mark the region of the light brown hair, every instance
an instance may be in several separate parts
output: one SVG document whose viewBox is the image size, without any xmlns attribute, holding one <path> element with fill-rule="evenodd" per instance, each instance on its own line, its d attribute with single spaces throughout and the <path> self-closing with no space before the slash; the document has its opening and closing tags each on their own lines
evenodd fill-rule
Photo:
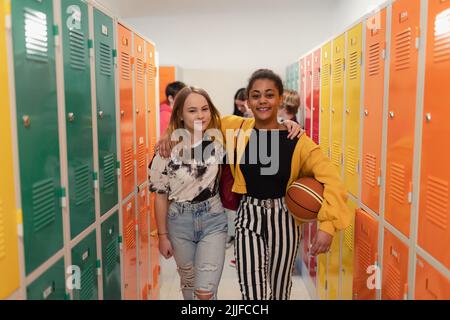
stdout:
<svg viewBox="0 0 450 320">
<path fill-rule="evenodd" d="M 219 112 L 213 103 L 208 93 L 204 89 L 196 87 L 185 87 L 176 95 L 175 99 L 172 113 L 168 127 L 169 137 L 175 130 L 179 129 L 184 128 L 184 124 L 181 119 L 183 114 L 183 110 L 185 102 L 189 95 L 195 93 L 200 95 L 204 97 L 207 101 L 211 114 L 211 120 L 209 125 L 207 129 L 219 129 L 220 131 L 221 125 L 220 114 Z"/>
</svg>

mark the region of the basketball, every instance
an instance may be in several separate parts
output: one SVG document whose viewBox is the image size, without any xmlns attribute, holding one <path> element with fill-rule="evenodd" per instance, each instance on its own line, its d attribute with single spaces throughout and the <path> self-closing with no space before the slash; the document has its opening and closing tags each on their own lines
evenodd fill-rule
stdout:
<svg viewBox="0 0 450 320">
<path fill-rule="evenodd" d="M 304 177 L 297 180 L 288 188 L 285 199 L 287 207 L 294 218 L 303 222 L 311 222 L 315 221 L 323 203 L 323 194 L 324 186 L 314 178 L 308 177 Z"/>
</svg>

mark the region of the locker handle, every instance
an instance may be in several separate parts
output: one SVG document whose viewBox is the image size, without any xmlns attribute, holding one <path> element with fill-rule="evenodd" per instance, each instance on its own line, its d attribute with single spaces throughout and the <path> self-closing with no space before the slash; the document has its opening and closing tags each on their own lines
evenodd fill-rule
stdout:
<svg viewBox="0 0 450 320">
<path fill-rule="evenodd" d="M 99 111 L 98 114 L 99 118 L 102 119 L 103 119 L 104 113 L 103 111 Z"/>
<path fill-rule="evenodd" d="M 30 127 L 31 121 L 30 116 L 26 115 L 21 119 L 23 119 L 23 123 L 26 128 Z"/>
<path fill-rule="evenodd" d="M 121 110 L 121 114 L 120 112 L 122 118 L 123 116 L 124 118 L 125 112 L 126 111 Z"/>
<path fill-rule="evenodd" d="M 369 112 L 366 108 L 364 112 L 364 113 L 366 117 L 369 115 Z"/>
<path fill-rule="evenodd" d="M 138 107 L 136 110 L 137 115 L 138 114 L 140 113 L 140 109 Z"/>
<path fill-rule="evenodd" d="M 69 122 L 74 122 L 75 118 L 75 117 L 74 113 L 68 113 L 68 118 Z"/>
<path fill-rule="evenodd" d="M 433 292 L 430 288 L 430 283 L 428 282 L 430 282 L 428 278 L 426 279 L 426 283 L 425 287 L 426 289 L 429 293 L 429 294 L 433 296 L 435 300 L 438 300 L 438 295 Z"/>
<path fill-rule="evenodd" d="M 427 113 L 425 117 L 425 118 L 427 122 L 431 122 L 432 118 L 431 113 Z"/>
<path fill-rule="evenodd" d="M 390 113 L 389 111 L 389 116 L 392 120 L 395 116 L 395 113 L 392 111 Z"/>
<path fill-rule="evenodd" d="M 347 108 L 346 111 L 347 114 L 350 114 L 350 109 Z"/>
</svg>

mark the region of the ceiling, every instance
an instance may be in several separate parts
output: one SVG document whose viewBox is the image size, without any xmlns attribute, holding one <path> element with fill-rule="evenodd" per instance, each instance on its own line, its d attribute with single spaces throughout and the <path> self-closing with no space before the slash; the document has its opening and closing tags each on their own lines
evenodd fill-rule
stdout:
<svg viewBox="0 0 450 320">
<path fill-rule="evenodd" d="M 295 10 L 309 11 L 318 9 L 316 7 L 325 8 L 335 7 L 340 4 L 349 0 L 322 0 L 318 1 L 306 0 L 231 0 L 224 1 L 220 0 L 124 0 L 97 0 L 97 1 L 114 10 L 121 18 L 149 16 L 171 16 L 182 15 L 221 14 L 234 13 L 239 12 L 243 13 L 274 12 L 279 11 L 283 12 Z"/>
</svg>

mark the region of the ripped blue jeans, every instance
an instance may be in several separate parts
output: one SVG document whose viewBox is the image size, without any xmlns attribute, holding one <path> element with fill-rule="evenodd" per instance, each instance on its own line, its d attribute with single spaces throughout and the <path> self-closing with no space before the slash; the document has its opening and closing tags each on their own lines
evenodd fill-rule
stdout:
<svg viewBox="0 0 450 320">
<path fill-rule="evenodd" d="M 183 296 L 185 300 L 202 299 L 216 300 L 218 287 L 221 277 L 224 265 L 227 235 L 227 216 L 221 202 L 219 195 L 198 204 L 182 203 L 171 202 L 168 214 L 168 226 L 169 236 L 174 252 L 174 257 L 178 268 Z"/>
</svg>

